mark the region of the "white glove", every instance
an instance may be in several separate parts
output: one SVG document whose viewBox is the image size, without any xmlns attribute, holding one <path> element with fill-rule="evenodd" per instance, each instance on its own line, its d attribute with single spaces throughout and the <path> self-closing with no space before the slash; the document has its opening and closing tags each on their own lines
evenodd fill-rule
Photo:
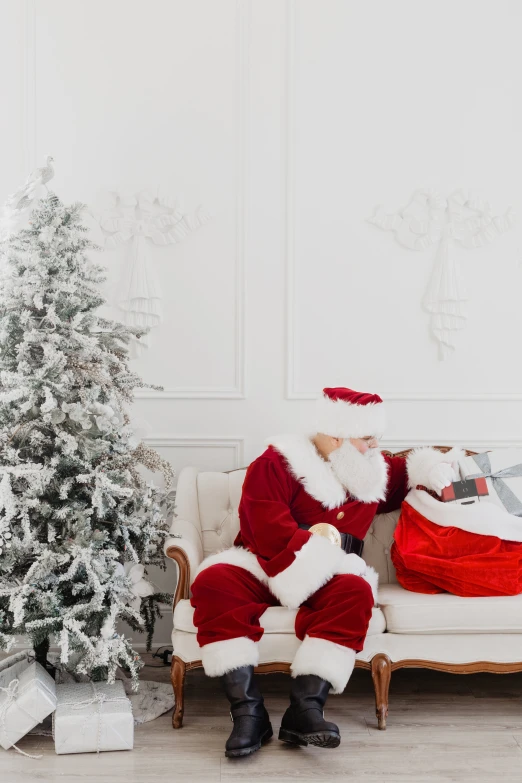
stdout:
<svg viewBox="0 0 522 783">
<path fill-rule="evenodd" d="M 445 462 L 441 462 L 432 467 L 428 475 L 428 480 L 429 488 L 440 494 L 442 490 L 453 482 L 458 480 L 457 474 L 452 464 Z"/>
</svg>

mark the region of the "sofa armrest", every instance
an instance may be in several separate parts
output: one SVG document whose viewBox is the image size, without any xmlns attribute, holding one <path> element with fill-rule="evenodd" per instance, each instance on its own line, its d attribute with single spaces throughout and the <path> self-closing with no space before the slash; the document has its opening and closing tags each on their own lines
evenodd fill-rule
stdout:
<svg viewBox="0 0 522 783">
<path fill-rule="evenodd" d="M 189 597 L 190 585 L 204 556 L 200 533 L 192 523 L 182 519 L 176 518 L 173 522 L 169 536 L 165 542 L 164 547 L 165 555 L 174 561 L 178 567 L 178 580 L 174 597 L 173 606 L 174 609 L 180 599 Z"/>
</svg>

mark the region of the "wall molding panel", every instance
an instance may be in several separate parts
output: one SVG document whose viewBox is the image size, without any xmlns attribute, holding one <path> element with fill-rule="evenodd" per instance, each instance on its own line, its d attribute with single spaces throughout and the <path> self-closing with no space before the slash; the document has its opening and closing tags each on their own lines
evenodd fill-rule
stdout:
<svg viewBox="0 0 522 783">
<path fill-rule="evenodd" d="M 492 438 L 491 440 L 483 438 L 482 439 L 466 438 L 457 439 L 453 437 L 448 437 L 434 436 L 430 438 L 407 437 L 398 439 L 384 439 L 379 443 L 382 450 L 400 451 L 407 448 L 438 445 L 443 446 L 458 446 L 479 452 L 499 448 L 522 448 L 522 438 L 504 439 Z"/>
<path fill-rule="evenodd" d="M 204 436 L 198 435 L 190 436 L 158 435 L 151 435 L 142 439 L 146 444 L 154 448 L 168 448 L 181 449 L 185 448 L 220 449 L 229 449 L 232 453 L 233 469 L 244 467 L 244 438 L 237 436 Z"/>
<path fill-rule="evenodd" d="M 24 7 L 24 110 L 23 127 L 26 171 L 23 180 L 36 167 L 37 163 L 36 151 L 37 147 L 36 89 L 36 0 L 25 0 Z"/>
<path fill-rule="evenodd" d="M 245 272 L 247 249 L 247 233 L 246 224 L 247 218 L 249 183 L 249 156 L 250 152 L 249 137 L 250 66 L 251 8 L 251 0 L 236 0 L 236 38 L 237 88 L 236 120 L 238 132 L 238 139 L 235 174 L 237 186 L 236 209 L 236 236 L 234 286 L 235 290 L 235 322 L 234 365 L 235 382 L 233 387 L 173 387 L 161 391 L 141 389 L 135 392 L 135 399 L 244 399 L 246 395 L 245 384 Z"/>
<path fill-rule="evenodd" d="M 285 83 L 286 87 L 284 124 L 286 165 L 285 170 L 285 217 L 286 223 L 285 242 L 286 292 L 286 365 L 285 372 L 286 400 L 314 400 L 320 394 L 320 390 L 298 389 L 297 374 L 297 348 L 299 340 L 296 300 L 296 284 L 299 273 L 299 264 L 296 255 L 296 161 L 295 150 L 296 128 L 296 81 L 298 77 L 296 59 L 296 47 L 298 32 L 297 18 L 299 3 L 295 0 L 286 0 L 286 32 Z M 383 388 L 378 391 L 384 399 L 392 401 L 420 401 L 424 402 L 455 401 L 480 401 L 485 402 L 522 401 L 522 393 L 505 390 L 490 392 L 441 391 L 437 392 L 390 390 Z M 368 210 L 371 211 L 374 205 L 368 203 Z M 421 311 L 420 315 L 425 318 L 426 314 Z"/>
<path fill-rule="evenodd" d="M 246 227 L 249 185 L 249 123 L 250 75 L 251 0 L 236 0 L 235 30 L 236 50 L 236 112 L 237 144 L 234 176 L 237 184 L 236 207 L 236 225 L 234 273 L 234 308 L 235 312 L 234 347 L 234 384 L 230 387 L 223 386 L 171 387 L 162 391 L 139 389 L 135 392 L 135 399 L 245 399 L 245 269 L 247 249 L 247 231 Z M 25 0 L 24 11 L 24 113 L 23 124 L 26 176 L 38 165 L 37 119 L 36 45 L 37 39 L 36 0 Z"/>
<path fill-rule="evenodd" d="M 456 393 L 454 392 L 433 392 L 435 393 L 422 392 L 382 391 L 380 388 L 378 392 L 385 402 L 392 401 L 399 401 L 454 402 L 464 401 L 469 402 L 489 402 L 512 401 L 522 401 L 522 393 L 516 392 L 465 393 L 467 392 Z M 287 394 L 287 399 L 296 400 L 314 400 L 320 395 L 321 391 L 319 388 L 316 392 L 310 391 L 292 391 Z"/>
</svg>

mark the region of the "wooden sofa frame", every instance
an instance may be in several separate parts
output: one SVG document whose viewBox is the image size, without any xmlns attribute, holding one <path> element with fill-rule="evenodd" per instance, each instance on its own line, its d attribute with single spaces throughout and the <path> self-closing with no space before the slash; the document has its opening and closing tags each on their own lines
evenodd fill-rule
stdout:
<svg viewBox="0 0 522 783">
<path fill-rule="evenodd" d="M 423 668 L 457 674 L 469 674 L 483 672 L 499 674 L 521 672 L 522 662 L 510 663 L 476 662 L 465 664 L 454 664 L 414 659 L 406 659 L 394 663 L 386 654 L 377 654 L 368 662 L 357 660 L 354 667 L 371 671 L 375 694 L 375 699 L 377 723 L 380 730 L 385 730 L 389 707 L 389 690 L 392 672 L 402 668 Z M 173 655 L 171 667 L 171 680 L 175 698 L 175 704 L 172 719 L 173 728 L 178 729 L 183 726 L 184 706 L 184 688 L 186 672 L 198 668 L 202 668 L 201 660 L 187 663 L 177 656 Z M 167 556 L 176 562 L 178 569 L 178 580 L 173 602 L 173 612 L 179 600 L 189 598 L 190 567 L 185 552 L 180 548 L 173 545 L 167 549 Z M 281 673 L 290 673 L 290 664 L 282 661 L 259 665 L 255 670 L 258 674 Z M 411 449 L 407 449 L 392 456 L 407 456 Z M 452 447 L 436 446 L 440 451 L 445 452 Z M 478 453 L 468 450 L 467 455 Z M 391 456 L 390 452 L 382 451 Z"/>
</svg>

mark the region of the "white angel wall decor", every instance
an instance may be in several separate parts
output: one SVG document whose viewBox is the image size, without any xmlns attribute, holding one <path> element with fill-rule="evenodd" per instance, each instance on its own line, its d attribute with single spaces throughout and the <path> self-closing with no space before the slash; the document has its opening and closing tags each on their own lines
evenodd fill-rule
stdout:
<svg viewBox="0 0 522 783">
<path fill-rule="evenodd" d="M 157 327 L 163 320 L 161 291 L 149 254 L 149 244 L 164 246 L 181 242 L 192 232 L 204 225 L 210 218 L 210 214 L 200 207 L 193 215 L 185 213 L 177 200 L 160 192 L 155 195 L 146 189 L 138 193 L 124 191 L 111 193 L 111 203 L 108 209 L 94 215 L 106 235 L 105 248 L 112 249 L 124 243 L 129 243 L 129 251 L 125 263 L 121 284 L 118 288 L 118 307 L 124 311 L 123 320 L 126 325 Z M 130 354 L 137 358 L 149 345 L 150 334 L 133 341 Z"/>
<path fill-rule="evenodd" d="M 374 215 L 367 220 L 382 229 L 393 231 L 398 242 L 409 249 L 420 251 L 437 244 L 435 261 L 429 283 L 422 302 L 424 308 L 431 314 L 430 323 L 431 331 L 439 346 L 439 358 L 445 359 L 449 351 L 455 350 L 454 340 L 456 331 L 464 328 L 467 318 L 465 305 L 467 295 L 458 265 L 450 251 L 450 240 L 470 249 L 484 246 L 512 227 L 515 219 L 511 207 L 502 215 L 494 215 L 490 204 L 459 188 L 446 198 L 430 188 L 415 191 L 408 204 L 393 214 L 386 214 L 382 206 L 376 207 Z"/>
<path fill-rule="evenodd" d="M 27 216 L 30 209 L 34 204 L 40 192 L 40 186 L 44 186 L 48 193 L 47 183 L 54 177 L 53 157 L 47 154 L 44 166 L 36 169 L 30 173 L 23 184 L 13 193 L 9 196 L 0 213 L 0 241 L 4 241 L 19 228 L 21 219 Z"/>
</svg>

